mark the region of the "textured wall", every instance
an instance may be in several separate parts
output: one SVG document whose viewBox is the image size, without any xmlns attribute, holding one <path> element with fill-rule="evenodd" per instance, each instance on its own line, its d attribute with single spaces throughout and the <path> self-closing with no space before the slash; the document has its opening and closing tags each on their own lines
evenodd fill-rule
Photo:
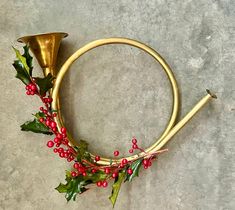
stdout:
<svg viewBox="0 0 235 210">
<path fill-rule="evenodd" d="M 44 210 L 75 209 L 112 209 L 108 197 L 112 188 L 92 190 L 79 197 L 76 202 L 71 202 L 67 204 L 63 196 L 54 190 L 58 183 L 64 180 L 64 170 L 68 168 L 68 164 L 54 156 L 45 146 L 48 136 L 20 132 L 19 125 L 28 120 L 40 104 L 37 99 L 25 96 L 22 84 L 14 78 L 15 73 L 11 64 L 15 56 L 10 46 L 22 46 L 15 41 L 19 36 L 50 31 L 65 31 L 71 35 L 63 42 L 59 55 L 58 68 L 77 49 L 90 41 L 100 38 L 116 36 L 122 36 L 136 39 L 148 44 L 161 53 L 171 66 L 179 83 L 182 96 L 182 118 L 205 93 L 204 89 L 209 88 L 217 93 L 218 99 L 208 105 L 183 129 L 179 132 L 167 146 L 169 152 L 161 156 L 149 171 L 142 171 L 140 177 L 122 187 L 116 208 L 132 210 L 143 209 L 174 209 L 231 210 L 235 208 L 235 202 L 234 131 L 235 121 L 234 114 L 235 106 L 234 101 L 235 27 L 234 23 L 235 13 L 235 2 L 231 0 L 166 0 L 155 0 L 144 1 L 122 0 L 118 1 L 104 0 L 100 1 L 60 0 L 23 1 L 0 0 L 0 49 L 1 66 L 0 77 L 1 99 L 0 108 L 1 112 L 0 125 L 1 132 L 0 151 L 0 209 Z M 168 81 L 158 64 L 151 58 L 139 50 L 124 46 L 107 46 L 94 50 L 75 63 L 63 81 L 62 102 L 63 112 L 67 126 L 76 138 L 88 139 L 91 150 L 108 156 L 117 148 L 125 153 L 130 144 L 131 137 L 135 135 L 144 147 L 148 147 L 163 130 L 171 110 L 171 94 Z M 35 71 L 38 75 L 40 71 L 35 61 Z"/>
</svg>

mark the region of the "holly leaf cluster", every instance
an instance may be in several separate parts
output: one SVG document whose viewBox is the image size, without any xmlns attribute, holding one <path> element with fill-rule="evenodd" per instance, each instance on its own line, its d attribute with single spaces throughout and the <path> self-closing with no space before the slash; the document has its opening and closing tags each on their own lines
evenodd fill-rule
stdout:
<svg viewBox="0 0 235 210">
<path fill-rule="evenodd" d="M 16 74 L 16 78 L 20 79 L 25 85 L 27 85 L 31 82 L 32 70 L 33 69 L 32 64 L 32 58 L 29 53 L 29 48 L 27 45 L 23 47 L 24 49 L 24 54 L 22 55 L 21 56 L 20 51 L 13 47 L 14 51 L 15 51 L 17 60 L 14 61 L 13 65 L 17 73 Z"/>
<path fill-rule="evenodd" d="M 17 58 L 14 62 L 13 65 L 16 71 L 16 78 L 20 79 L 26 86 L 33 82 L 34 80 L 34 84 L 37 85 L 38 90 L 37 93 L 38 95 L 43 96 L 53 87 L 53 82 L 54 78 L 50 73 L 46 76 L 42 78 L 38 77 L 32 78 L 33 65 L 32 63 L 33 59 L 29 52 L 29 47 L 30 46 L 26 45 L 23 48 L 23 54 L 21 54 L 19 50 L 13 47 L 14 50 Z M 45 115 L 41 112 L 35 114 L 35 119 L 26 122 L 22 125 L 21 126 L 21 130 L 24 131 L 31 131 L 36 133 L 51 134 L 53 133 L 49 131 L 49 130 L 47 126 L 37 120 L 41 117 L 45 117 Z"/>
</svg>

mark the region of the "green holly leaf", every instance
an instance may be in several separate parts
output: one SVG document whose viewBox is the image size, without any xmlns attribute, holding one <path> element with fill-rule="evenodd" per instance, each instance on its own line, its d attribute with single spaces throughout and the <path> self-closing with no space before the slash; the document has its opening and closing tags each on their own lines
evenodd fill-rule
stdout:
<svg viewBox="0 0 235 210">
<path fill-rule="evenodd" d="M 130 181 L 128 182 L 132 181 L 133 178 L 138 176 L 139 174 L 139 170 L 142 163 L 143 158 L 142 158 L 140 159 L 139 159 L 133 162 L 129 168 L 130 168 L 134 171 L 133 172 L 131 175 L 127 174 L 126 176 L 126 180 L 124 181 Z"/>
<path fill-rule="evenodd" d="M 100 170 L 95 173 L 87 173 L 87 176 L 84 177 L 85 180 L 89 180 L 93 182 L 93 183 L 97 183 L 96 182 L 105 180 L 107 178 L 107 174 Z"/>
<path fill-rule="evenodd" d="M 37 77 L 36 76 L 35 81 L 39 87 L 40 91 L 40 95 L 44 95 L 47 91 L 53 87 L 53 83 L 51 82 L 55 79 L 51 74 L 50 72 L 46 77 L 42 78 Z"/>
<path fill-rule="evenodd" d="M 126 174 L 125 175 L 125 171 L 120 171 L 118 176 L 115 180 L 113 185 L 112 186 L 112 192 L 110 197 L 109 198 L 114 208 L 119 192 L 121 187 L 121 185 L 124 179 Z"/>
<path fill-rule="evenodd" d="M 29 73 L 31 77 L 32 75 L 33 66 L 32 63 L 33 58 L 29 53 L 29 47 L 30 46 L 26 45 L 22 48 L 24 48 L 24 54 L 21 56 L 25 57 L 27 65 L 29 68 Z"/>
<path fill-rule="evenodd" d="M 75 200 L 77 195 L 77 194 L 81 194 L 87 190 L 89 190 L 85 187 L 93 182 L 90 180 L 86 180 L 82 175 L 75 177 L 77 178 L 72 178 L 70 175 L 66 174 L 66 182 L 68 183 L 64 184 L 60 183 L 58 187 L 55 188 L 58 192 L 63 193 L 65 193 L 65 196 L 68 202 L 69 201 L 72 199 Z"/>
<path fill-rule="evenodd" d="M 21 130 L 24 131 L 30 131 L 36 133 L 40 133 L 52 135 L 52 132 L 50 132 L 48 127 L 47 127 L 36 119 L 32 120 L 34 121 L 28 121 L 22 125 L 21 126 Z"/>
<path fill-rule="evenodd" d="M 19 60 L 15 60 L 13 64 L 13 65 L 17 72 L 16 77 L 17 78 L 21 80 L 25 85 L 28 85 L 31 81 L 29 74 L 27 72 L 22 64 Z"/>
</svg>

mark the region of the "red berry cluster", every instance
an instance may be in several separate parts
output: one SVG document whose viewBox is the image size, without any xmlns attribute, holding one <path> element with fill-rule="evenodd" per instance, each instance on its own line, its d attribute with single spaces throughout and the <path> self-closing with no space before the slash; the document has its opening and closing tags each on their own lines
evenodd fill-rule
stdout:
<svg viewBox="0 0 235 210">
<path fill-rule="evenodd" d="M 75 177 L 79 175 L 86 176 L 87 175 L 86 171 L 86 167 L 84 167 L 81 163 L 75 162 L 73 166 L 77 171 L 72 171 L 71 174 L 72 177 Z"/>
<path fill-rule="evenodd" d="M 56 136 L 54 139 L 47 142 L 47 146 L 50 148 L 52 148 L 54 147 L 53 151 L 59 155 L 59 157 L 67 159 L 68 162 L 70 162 L 73 160 L 76 153 L 76 151 L 69 145 L 69 141 L 67 137 L 66 130 L 66 128 L 62 127 L 60 132 L 57 131 L 57 126 L 55 121 L 47 119 L 45 123 L 54 133 Z M 55 127 L 56 129 L 54 129 Z"/>
<path fill-rule="evenodd" d="M 99 181 L 96 183 L 98 187 L 107 187 L 108 186 L 108 182 L 105 180 L 103 181 Z"/>
<path fill-rule="evenodd" d="M 40 117 L 38 120 L 50 129 L 54 133 L 55 137 L 54 139 L 47 142 L 47 146 L 50 148 L 53 148 L 54 153 L 58 153 L 59 157 L 67 159 L 68 162 L 74 161 L 77 153 L 73 147 L 69 145 L 69 141 L 67 137 L 67 133 L 66 128 L 62 127 L 59 132 L 57 124 L 54 119 L 56 117 L 56 113 L 51 112 L 51 108 L 52 98 L 40 95 L 35 82 L 32 79 L 32 83 L 26 86 L 26 95 L 38 95 L 41 99 L 44 104 L 45 108 L 43 107 L 39 107 L 43 117 Z M 101 166 L 95 163 L 100 161 L 101 157 L 97 155 L 95 157 L 94 164 L 86 160 L 82 160 L 82 162 L 75 161 L 73 168 L 74 168 L 71 172 L 71 176 L 75 178 L 80 175 L 87 176 L 87 173 L 95 173 L 99 171 L 103 171 L 107 176 L 105 180 L 100 180 L 95 184 L 99 187 L 107 187 L 108 185 L 107 179 L 112 178 L 114 179 L 118 177 L 119 171 L 125 168 L 128 175 L 132 175 L 134 170 L 130 167 L 133 161 L 128 161 L 127 159 L 123 158 L 120 163 L 116 164 L 112 164 L 109 166 Z M 134 136 L 132 139 L 132 146 L 129 150 L 129 153 L 133 153 L 136 150 L 146 153 L 143 149 L 139 147 L 137 143 L 137 140 Z M 156 154 L 147 155 L 148 158 L 142 160 L 144 168 L 146 169 L 152 165 L 152 161 L 156 156 Z M 113 154 L 116 157 L 118 157 L 120 153 L 117 149 Z"/>
<path fill-rule="evenodd" d="M 145 159 L 142 161 L 144 168 L 145 169 L 146 169 L 152 165 L 152 158 L 147 158 L 149 159 Z"/>
<path fill-rule="evenodd" d="M 138 145 L 137 144 L 137 140 L 134 136 L 132 139 L 132 147 L 133 148 L 129 149 L 129 153 L 133 153 L 135 151 L 133 150 L 139 149 Z"/>
<path fill-rule="evenodd" d="M 33 83 L 29 83 L 31 84 L 26 85 L 25 90 L 26 88 L 26 94 L 29 95 L 34 95 L 38 93 L 38 91 L 37 86 Z"/>
</svg>

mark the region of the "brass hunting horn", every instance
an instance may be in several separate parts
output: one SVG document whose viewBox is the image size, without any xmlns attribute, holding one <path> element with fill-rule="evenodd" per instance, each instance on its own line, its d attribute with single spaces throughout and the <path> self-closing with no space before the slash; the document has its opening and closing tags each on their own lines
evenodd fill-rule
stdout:
<svg viewBox="0 0 235 210">
<path fill-rule="evenodd" d="M 34 54 L 43 70 L 44 74 L 46 75 L 49 73 L 56 77 L 51 95 L 53 99 L 52 105 L 52 109 L 55 109 L 59 112 L 56 118 L 56 122 L 59 128 L 64 127 L 62 118 L 61 117 L 59 102 L 59 90 L 63 77 L 75 60 L 87 52 L 95 48 L 103 45 L 116 44 L 123 44 L 133 46 L 138 48 L 144 51 L 153 57 L 162 67 L 167 75 L 170 82 L 173 96 L 173 104 L 171 116 L 165 129 L 161 135 L 154 144 L 145 150 L 147 152 L 155 152 L 161 149 L 183 126 L 209 101 L 213 98 L 216 98 L 216 95 L 212 94 L 208 89 L 206 95 L 193 107 L 191 111 L 178 122 L 176 122 L 179 111 L 179 92 L 177 82 L 173 73 L 170 67 L 158 52 L 146 45 L 138 41 L 130 39 L 124 38 L 109 38 L 96 40 L 89 43 L 79 49 L 69 57 L 60 70 L 57 72 L 55 68 L 58 50 L 60 45 L 61 40 L 69 34 L 66 33 L 49 33 L 45 34 L 42 34 L 22 37 L 18 39 L 19 42 L 23 42 L 29 45 L 30 49 Z M 98 164 L 105 165 L 110 165 L 110 158 L 101 158 Z M 134 160 L 144 155 L 143 152 L 139 154 L 127 157 L 127 161 Z M 76 145 L 77 143 L 69 134 L 70 144 Z M 120 162 L 121 158 L 117 160 L 111 160 L 116 162 Z M 93 159 L 95 157 L 92 155 Z"/>
</svg>

